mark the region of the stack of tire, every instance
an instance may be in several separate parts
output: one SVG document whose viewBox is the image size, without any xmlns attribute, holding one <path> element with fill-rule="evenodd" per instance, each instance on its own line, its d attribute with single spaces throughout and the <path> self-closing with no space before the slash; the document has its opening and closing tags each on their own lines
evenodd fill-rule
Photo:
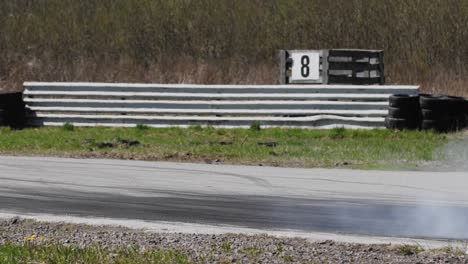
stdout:
<svg viewBox="0 0 468 264">
<path fill-rule="evenodd" d="M 385 124 L 387 128 L 391 129 L 406 130 L 411 130 L 420 129 L 422 119 L 420 106 L 419 99 L 419 95 L 393 95 L 389 97 L 389 106 L 388 115 L 385 120 Z"/>
<path fill-rule="evenodd" d="M 17 129 L 23 128 L 25 123 L 25 105 L 22 98 L 22 93 L 2 93 L 0 96 L 0 109 L 1 121 L 0 125 L 10 126 L 11 127 Z"/>
<path fill-rule="evenodd" d="M 468 127 L 468 99 L 465 99 L 465 104 L 464 108 L 465 116 L 465 129 L 467 129 Z"/>
<path fill-rule="evenodd" d="M 424 94 L 420 96 L 420 102 L 423 120 L 422 121 L 422 130 L 432 130 L 443 133 L 459 131 L 465 128 L 467 123 L 466 117 L 467 113 L 467 105 L 466 100 L 462 97 Z"/>
</svg>

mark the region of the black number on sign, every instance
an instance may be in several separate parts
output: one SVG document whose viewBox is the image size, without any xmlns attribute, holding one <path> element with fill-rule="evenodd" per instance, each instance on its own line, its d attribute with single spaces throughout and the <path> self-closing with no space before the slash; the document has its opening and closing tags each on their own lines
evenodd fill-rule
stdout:
<svg viewBox="0 0 468 264">
<path fill-rule="evenodd" d="M 302 65 L 301 69 L 301 73 L 302 77 L 306 78 L 308 77 L 310 73 L 310 69 L 309 66 L 310 60 L 309 56 L 304 55 L 304 56 L 301 57 L 301 65 Z"/>
</svg>

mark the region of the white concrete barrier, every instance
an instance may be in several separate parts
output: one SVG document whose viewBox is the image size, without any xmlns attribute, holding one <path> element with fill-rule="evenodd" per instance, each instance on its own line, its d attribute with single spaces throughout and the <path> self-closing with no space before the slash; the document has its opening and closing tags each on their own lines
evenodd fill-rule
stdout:
<svg viewBox="0 0 468 264">
<path fill-rule="evenodd" d="M 387 114 L 388 97 L 393 94 L 418 94 L 418 86 L 344 85 L 198 85 L 176 84 L 70 83 L 49 83 L 25 82 L 24 98 L 29 114 L 29 124 L 39 126 L 45 125 L 58 126 L 68 122 L 78 126 L 120 126 L 129 127 L 141 124 L 154 127 L 205 125 L 233 128 L 238 127 L 248 127 L 255 122 L 260 122 L 263 127 L 331 128 L 336 127 L 359 128 L 369 128 L 384 127 L 384 119 Z"/>
</svg>

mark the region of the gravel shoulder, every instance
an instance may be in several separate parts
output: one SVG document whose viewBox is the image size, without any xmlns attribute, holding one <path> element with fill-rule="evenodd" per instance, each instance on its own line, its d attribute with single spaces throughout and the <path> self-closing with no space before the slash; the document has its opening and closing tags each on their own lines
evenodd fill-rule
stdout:
<svg viewBox="0 0 468 264">
<path fill-rule="evenodd" d="M 196 263 L 468 263 L 468 259 L 465 253 L 467 249 L 455 248 L 445 248 L 434 250 L 424 250 L 417 246 L 384 244 L 374 245 L 347 243 L 339 243 L 332 241 L 312 242 L 299 238 L 281 238 L 264 235 L 257 235 L 253 236 L 234 234 L 212 235 L 172 233 L 154 233 L 141 230 L 110 226 L 96 226 L 61 223 L 50 223 L 14 218 L 0 220 L 0 246 L 7 243 L 22 244 L 34 235 L 36 239 L 31 242 L 39 246 L 50 245 L 68 245 L 83 248 L 95 246 L 112 250 L 124 247 L 137 247 L 141 250 L 171 250 L 186 255 L 191 262 Z"/>
</svg>

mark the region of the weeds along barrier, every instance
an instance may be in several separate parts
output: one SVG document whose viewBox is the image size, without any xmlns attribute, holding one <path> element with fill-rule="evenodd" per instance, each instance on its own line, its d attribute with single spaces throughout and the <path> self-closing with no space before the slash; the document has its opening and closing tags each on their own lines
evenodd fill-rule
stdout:
<svg viewBox="0 0 468 264">
<path fill-rule="evenodd" d="M 199 85 L 177 84 L 131 84 L 109 83 L 53 83 L 25 82 L 23 96 L 27 111 L 27 124 L 34 126 L 61 126 L 67 123 L 79 126 L 133 127 L 139 125 L 146 125 L 152 127 L 170 127 L 174 126 L 185 127 L 197 125 L 230 128 L 246 128 L 253 124 L 260 123 L 262 127 L 287 127 L 328 129 L 336 127 L 355 128 L 376 128 L 385 127 L 384 120 L 388 112 L 389 96 L 393 94 L 418 94 L 419 86 L 359 85 Z"/>
</svg>

